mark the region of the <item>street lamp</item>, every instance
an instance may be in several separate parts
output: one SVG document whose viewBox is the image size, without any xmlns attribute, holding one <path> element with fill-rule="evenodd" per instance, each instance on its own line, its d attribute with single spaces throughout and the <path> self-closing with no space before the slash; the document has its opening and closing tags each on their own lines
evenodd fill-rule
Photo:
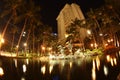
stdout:
<svg viewBox="0 0 120 80">
<path fill-rule="evenodd" d="M 91 31 L 89 30 L 87 30 L 87 32 L 90 36 L 91 35 Z"/>
<path fill-rule="evenodd" d="M 26 53 L 27 43 L 22 44 L 24 45 L 25 49 L 24 52 L 25 50 L 25 54 Z M 24 55 L 26 56 L 26 54 Z"/>
</svg>

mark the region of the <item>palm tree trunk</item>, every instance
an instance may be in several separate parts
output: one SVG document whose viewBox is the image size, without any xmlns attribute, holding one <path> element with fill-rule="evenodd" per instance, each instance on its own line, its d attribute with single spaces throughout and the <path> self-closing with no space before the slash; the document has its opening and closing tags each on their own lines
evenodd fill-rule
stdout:
<svg viewBox="0 0 120 80">
<path fill-rule="evenodd" d="M 12 40 L 11 51 L 13 51 L 13 47 L 14 43 L 15 34 L 13 34 Z"/>
<path fill-rule="evenodd" d="M 97 25 L 97 26 L 102 34 L 103 34 L 102 31 L 103 33 L 102 29 L 101 29 L 99 24 L 97 20 L 95 19 L 94 19 Z M 105 43 L 104 38 L 105 37 L 101 36 L 102 44 L 103 48 L 105 48 Z"/>
<path fill-rule="evenodd" d="M 33 50 L 33 54 L 34 52 L 35 47 L 34 46 L 35 46 L 34 42 L 35 44 L 35 40 L 34 31 L 34 27 L 33 29 L 33 48 L 32 46 Z"/>
<path fill-rule="evenodd" d="M 27 19 L 26 17 L 25 22 L 23 28 L 18 41 L 18 45 L 17 43 L 18 49 L 17 47 L 16 51 L 18 57 L 18 52 L 20 43 L 22 36 L 22 35 L 24 31 L 26 26 Z"/>
<path fill-rule="evenodd" d="M 12 15 L 7 22 L 4 29 L 2 33 L 2 38 L 3 38 L 5 34 L 9 24 L 12 18 Z"/>
</svg>

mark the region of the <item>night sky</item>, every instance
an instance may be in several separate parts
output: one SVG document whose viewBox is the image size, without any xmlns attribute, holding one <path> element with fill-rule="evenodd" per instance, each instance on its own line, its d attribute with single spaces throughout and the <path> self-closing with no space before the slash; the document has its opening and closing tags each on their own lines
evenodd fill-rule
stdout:
<svg viewBox="0 0 120 80">
<path fill-rule="evenodd" d="M 104 0 L 36 0 L 38 1 L 37 5 L 38 3 L 41 7 L 41 13 L 40 14 L 42 18 L 43 23 L 45 24 L 53 27 L 53 31 L 56 32 L 57 30 L 57 26 L 56 19 L 60 11 L 64 6 L 66 3 L 77 3 L 81 8 L 83 12 L 84 13 L 88 11 L 89 11 L 90 8 L 96 8 L 103 4 L 104 2 Z"/>
</svg>

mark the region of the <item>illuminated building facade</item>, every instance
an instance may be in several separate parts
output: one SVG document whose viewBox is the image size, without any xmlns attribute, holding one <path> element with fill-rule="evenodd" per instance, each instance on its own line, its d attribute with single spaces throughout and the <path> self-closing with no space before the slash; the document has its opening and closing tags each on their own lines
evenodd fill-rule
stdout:
<svg viewBox="0 0 120 80">
<path fill-rule="evenodd" d="M 72 21 L 76 19 L 81 20 L 85 19 L 85 18 L 80 8 L 81 7 L 74 3 L 70 4 L 66 4 L 62 10 L 60 12 L 56 20 L 57 20 L 58 28 L 58 36 L 59 40 L 65 40 L 66 31 L 66 27 L 68 27 L 72 22 Z"/>
</svg>

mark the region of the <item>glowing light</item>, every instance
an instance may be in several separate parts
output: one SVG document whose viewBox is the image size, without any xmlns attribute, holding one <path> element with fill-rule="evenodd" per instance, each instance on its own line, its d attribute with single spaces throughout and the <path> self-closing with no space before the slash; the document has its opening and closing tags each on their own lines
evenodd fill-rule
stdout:
<svg viewBox="0 0 120 80">
<path fill-rule="evenodd" d="M 98 35 L 103 36 L 103 34 L 101 33 Z"/>
<path fill-rule="evenodd" d="M 90 36 L 91 32 L 90 29 L 89 31 L 88 29 L 87 32 Z"/>
<path fill-rule="evenodd" d="M 22 44 L 26 47 L 27 45 L 27 43 Z"/>
<path fill-rule="evenodd" d="M 16 69 L 17 67 L 17 59 L 14 59 L 15 65 Z"/>
<path fill-rule="evenodd" d="M 109 40 L 112 42 L 113 42 L 113 39 Z"/>
<path fill-rule="evenodd" d="M 110 55 L 107 55 L 106 57 L 108 62 L 110 62 Z"/>
<path fill-rule="evenodd" d="M 108 46 L 107 42 L 105 45 L 106 46 Z"/>
<path fill-rule="evenodd" d="M 3 68 L 1 66 L 0 68 L 0 76 L 3 76 L 4 74 Z"/>
<path fill-rule="evenodd" d="M 117 65 L 117 61 L 115 57 L 113 60 L 115 65 Z"/>
<path fill-rule="evenodd" d="M 107 41 L 110 42 L 109 38 Z"/>
<path fill-rule="evenodd" d="M 25 80 L 24 76 L 23 78 L 22 76 L 21 80 Z"/>
<path fill-rule="evenodd" d="M 104 73 L 107 77 L 108 73 L 108 69 L 105 65 L 103 69 L 104 69 Z"/>
<path fill-rule="evenodd" d="M 98 46 L 95 42 L 94 46 L 95 44 L 95 48 Z"/>
<path fill-rule="evenodd" d="M 42 50 L 45 50 L 45 48 L 46 47 L 42 46 Z"/>
<path fill-rule="evenodd" d="M 92 48 L 93 46 L 93 44 L 89 44 L 91 45 Z"/>
<path fill-rule="evenodd" d="M 100 60 L 98 56 L 97 55 L 96 62 L 98 71 L 99 70 L 100 64 Z"/>
<path fill-rule="evenodd" d="M 2 43 L 4 43 L 4 39 L 2 37 L 1 42 Z"/>
<path fill-rule="evenodd" d="M 49 68 L 49 73 L 51 73 L 53 69 L 53 65 L 50 65 Z"/>
<path fill-rule="evenodd" d="M 46 70 L 46 69 L 45 65 L 41 67 L 41 71 L 44 75 Z"/>
<path fill-rule="evenodd" d="M 23 72 L 25 73 L 26 72 L 26 68 L 27 68 L 25 64 L 23 64 Z"/>
<path fill-rule="evenodd" d="M 93 59 L 93 63 L 92 72 L 92 80 L 96 80 L 96 72 L 95 69 L 96 71 L 95 66 L 95 61 Z"/>
<path fill-rule="evenodd" d="M 70 68 L 72 68 L 72 62 L 70 62 Z"/>
<path fill-rule="evenodd" d="M 67 34 L 65 34 L 65 38 L 66 38 L 70 35 Z"/>
<path fill-rule="evenodd" d="M 18 44 L 16 47 L 17 48 L 19 48 Z"/>
<path fill-rule="evenodd" d="M 26 63 L 29 64 L 29 59 L 26 59 Z"/>
<path fill-rule="evenodd" d="M 111 65 L 114 66 L 113 59 L 111 57 Z"/>
</svg>

